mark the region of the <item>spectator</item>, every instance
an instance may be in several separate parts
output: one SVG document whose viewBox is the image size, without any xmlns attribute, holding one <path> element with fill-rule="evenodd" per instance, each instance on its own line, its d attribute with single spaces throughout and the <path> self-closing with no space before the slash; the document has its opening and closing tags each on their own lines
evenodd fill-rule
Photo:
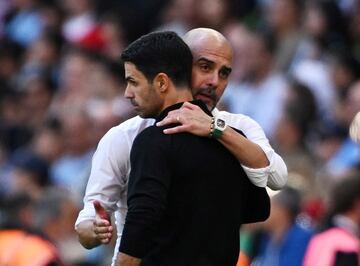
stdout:
<svg viewBox="0 0 360 266">
<path fill-rule="evenodd" d="M 63 136 L 62 125 L 60 121 L 56 118 L 51 118 L 46 121 L 43 126 L 38 129 L 32 141 L 31 145 L 34 152 L 38 154 L 42 157 L 50 164 L 54 163 L 61 156 L 63 152 L 64 146 L 64 140 Z"/>
<path fill-rule="evenodd" d="M 83 109 L 69 109 L 61 118 L 63 123 L 64 145 L 64 152 L 61 157 L 52 164 L 51 173 L 51 180 L 58 186 L 67 188 L 78 197 L 85 190 L 86 182 L 90 169 L 92 156 L 94 152 L 94 141 L 92 132 L 94 126 L 88 115 Z"/>
<path fill-rule="evenodd" d="M 282 113 L 285 100 L 285 96 L 287 87 L 287 82 L 282 74 L 273 71 L 273 58 L 274 44 L 270 36 L 257 32 L 252 35 L 249 45 L 252 48 L 247 51 L 247 75 L 244 81 L 239 84 L 233 83 L 231 87 L 225 92 L 224 99 L 224 104 L 230 112 L 244 114 L 249 116 L 259 123 L 271 141 L 274 136 L 274 131 L 280 119 Z"/>
<path fill-rule="evenodd" d="M 43 21 L 40 15 L 38 7 L 38 0 L 25 0 L 21 1 L 13 1 L 13 13 L 12 17 L 8 22 L 6 26 L 6 34 L 11 40 L 24 47 L 26 47 L 38 39 L 41 35 L 43 31 L 44 25 Z"/>
<path fill-rule="evenodd" d="M 78 242 L 76 237 L 73 233 L 73 224 L 75 221 L 78 210 L 78 206 L 74 197 L 67 189 L 58 189 L 48 188 L 36 202 L 34 202 L 33 211 L 33 228 L 36 230 L 41 231 L 55 244 L 59 251 L 59 254 L 65 263 L 72 265 L 86 260 L 84 251 Z"/>
<path fill-rule="evenodd" d="M 1 224 L 0 235 L 0 265 L 34 266 L 37 265 L 41 266 L 50 265 L 58 266 L 62 265 L 58 251 L 54 244 L 44 236 L 43 231 L 41 230 L 35 233 L 30 227 L 32 223 L 33 214 L 32 210 L 33 204 L 33 200 L 25 194 L 17 194 L 1 202 L 1 216 L 6 218 L 5 222 Z"/>
<path fill-rule="evenodd" d="M 317 116 L 315 100 L 311 91 L 305 86 L 299 83 L 294 82 L 289 85 L 283 114 L 275 131 L 274 137 L 274 141 L 280 153 L 284 158 L 289 172 L 297 173 L 297 180 L 301 175 L 304 180 L 298 180 L 295 182 L 303 181 L 309 191 L 313 191 L 316 173 L 317 162 L 315 156 L 312 151 L 311 147 L 313 140 L 313 135 L 316 130 L 315 123 Z M 291 182 L 296 181 L 288 179 Z M 291 178 L 292 174 L 288 176 Z"/>
<path fill-rule="evenodd" d="M 42 158 L 31 151 L 27 151 L 19 150 L 14 155 L 11 161 L 13 166 L 11 173 L 12 193 L 22 193 L 26 192 L 34 199 L 40 198 L 45 188 L 50 184 L 49 173 L 49 166 L 47 162 Z"/>
<path fill-rule="evenodd" d="M 359 265 L 359 258 L 360 243 L 359 239 L 360 217 L 360 177 L 358 172 L 353 175 L 341 180 L 335 185 L 331 194 L 330 193 L 329 220 L 328 229 L 314 236 L 309 245 L 306 254 L 303 266 L 311 266 L 315 265 L 330 266 L 338 266 L 342 265 L 351 266 L 355 266 Z"/>
<path fill-rule="evenodd" d="M 67 0 L 62 2 L 62 6 L 66 11 L 67 16 L 63 24 L 62 31 L 63 35 L 68 42 L 79 45 L 84 48 L 87 48 L 96 51 L 102 50 L 104 43 L 100 33 L 100 29 L 95 17 L 95 11 L 94 6 L 91 0 L 81 0 L 75 1 L 71 0 Z"/>
<path fill-rule="evenodd" d="M 294 55 L 303 36 L 300 26 L 303 8 L 303 1 L 299 0 L 272 0 L 265 11 L 267 22 L 271 31 L 275 38 L 276 47 L 274 61 L 274 70 L 283 72 L 287 72 L 292 63 Z"/>
<path fill-rule="evenodd" d="M 341 139 L 338 147 L 326 163 L 325 166 L 326 173 L 335 180 L 340 177 L 346 175 L 358 166 L 360 162 L 360 151 L 359 147 L 356 143 L 352 141 L 348 135 L 348 130 L 345 130 L 346 134 L 344 138 Z M 360 82 L 358 81 L 352 85 L 350 89 L 347 97 L 345 101 L 343 111 L 341 116 L 339 119 L 340 123 L 342 123 L 346 129 L 348 129 L 353 119 L 359 110 L 360 106 Z"/>
<path fill-rule="evenodd" d="M 259 251 L 253 262 L 254 265 L 262 265 L 266 266 L 270 265 L 275 266 L 285 266 L 289 265 L 296 266 L 300 266 L 307 246 L 312 234 L 311 230 L 296 222 L 296 218 L 301 210 L 301 197 L 300 192 L 290 187 L 286 187 L 273 197 L 271 201 L 272 206 L 269 219 L 264 224 L 265 233 L 260 239 Z"/>
<path fill-rule="evenodd" d="M 196 11 L 193 7 L 196 1 L 193 0 L 172 0 L 166 5 L 163 11 L 161 16 L 162 24 L 158 30 L 168 30 L 176 32 L 180 36 L 184 35 L 187 31 L 194 27 L 196 18 Z"/>
</svg>

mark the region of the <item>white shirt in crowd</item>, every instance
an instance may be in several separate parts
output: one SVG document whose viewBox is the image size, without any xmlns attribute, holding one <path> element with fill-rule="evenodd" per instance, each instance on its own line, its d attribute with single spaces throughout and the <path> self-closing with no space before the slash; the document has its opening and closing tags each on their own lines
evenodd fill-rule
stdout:
<svg viewBox="0 0 360 266">
<path fill-rule="evenodd" d="M 257 83 L 253 82 L 233 83 L 229 84 L 222 98 L 223 103 L 227 106 L 229 111 L 233 113 L 242 114 L 249 116 L 255 120 L 259 124 L 266 134 L 268 138 L 272 139 L 276 128 L 283 112 L 283 108 L 287 89 L 287 83 L 284 77 L 279 74 L 271 74 L 261 82 Z"/>
<path fill-rule="evenodd" d="M 154 124 L 154 119 L 142 119 L 138 115 L 109 130 L 100 141 L 92 160 L 92 167 L 85 194 L 84 201 L 84 207 L 79 214 L 76 222 L 75 227 L 81 222 L 87 220 L 91 220 L 95 218 L 95 211 L 92 202 L 98 199 L 109 213 L 114 213 L 117 229 L 117 238 L 115 250 L 116 255 L 123 228 L 127 209 L 127 189 L 128 179 L 130 172 L 130 153 L 133 142 L 136 136 L 144 129 Z M 213 112 L 214 116 L 220 115 L 226 121 L 228 125 L 242 131 L 248 139 L 257 144 L 263 149 L 270 163 L 266 168 L 253 169 L 243 166 L 251 182 L 257 186 L 264 187 L 267 185 L 273 189 L 278 189 L 285 185 L 287 178 L 287 169 L 285 164 L 281 157 L 274 151 L 260 126 L 253 120 L 247 116 L 240 114 L 234 114 L 214 109 Z"/>
</svg>

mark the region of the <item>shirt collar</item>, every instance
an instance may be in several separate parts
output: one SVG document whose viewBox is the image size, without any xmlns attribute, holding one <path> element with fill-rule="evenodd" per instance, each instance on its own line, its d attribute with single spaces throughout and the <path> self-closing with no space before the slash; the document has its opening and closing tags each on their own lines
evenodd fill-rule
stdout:
<svg viewBox="0 0 360 266">
<path fill-rule="evenodd" d="M 211 112 L 213 116 L 216 116 L 221 112 L 215 107 Z"/>
<path fill-rule="evenodd" d="M 347 217 L 339 214 L 340 215 L 336 215 L 333 217 L 333 221 L 334 225 L 339 227 L 353 234 L 353 235 L 360 236 L 360 229 L 359 227 L 354 221 Z"/>
<path fill-rule="evenodd" d="M 183 104 L 183 102 L 179 102 L 181 103 L 177 103 L 166 108 L 162 111 L 156 119 L 156 122 L 158 122 L 164 119 L 170 111 L 172 111 L 181 108 L 181 107 Z M 212 116 L 212 114 L 208 109 L 205 103 L 199 100 L 194 100 L 189 102 L 200 107 L 204 112 L 210 116 Z"/>
</svg>

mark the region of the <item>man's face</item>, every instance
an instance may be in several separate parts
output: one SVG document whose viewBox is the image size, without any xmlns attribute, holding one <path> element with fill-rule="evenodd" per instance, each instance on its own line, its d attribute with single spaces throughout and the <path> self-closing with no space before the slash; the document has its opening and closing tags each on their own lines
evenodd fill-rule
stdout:
<svg viewBox="0 0 360 266">
<path fill-rule="evenodd" d="M 154 85 L 147 80 L 143 73 L 138 70 L 135 65 L 129 62 L 125 62 L 124 66 L 125 68 L 125 77 L 127 84 L 127 86 L 124 94 L 126 98 L 130 99 L 131 103 L 134 107 L 136 112 L 143 118 L 154 118 L 160 113 L 162 105 L 162 100 L 159 94 Z"/>
<path fill-rule="evenodd" d="M 207 107 L 211 110 L 214 108 L 222 95 L 228 83 L 229 76 L 231 72 L 232 53 L 231 48 L 227 45 L 215 45 L 209 42 L 203 42 L 202 44 L 192 48 L 193 58 L 194 58 L 192 72 L 192 92 L 195 99 L 201 100 L 206 103 Z"/>
</svg>

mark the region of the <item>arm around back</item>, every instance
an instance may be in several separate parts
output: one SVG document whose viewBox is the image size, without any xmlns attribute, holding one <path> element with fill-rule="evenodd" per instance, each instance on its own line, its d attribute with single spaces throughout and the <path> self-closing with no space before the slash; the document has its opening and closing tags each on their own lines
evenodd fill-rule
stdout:
<svg viewBox="0 0 360 266">
<path fill-rule="evenodd" d="M 223 116 L 228 125 L 243 132 L 246 137 L 246 141 L 241 134 L 235 134 L 223 135 L 228 138 L 219 141 L 227 142 L 227 145 L 232 153 L 236 156 L 242 165 L 250 180 L 255 185 L 261 187 L 269 186 L 271 189 L 276 190 L 280 189 L 286 184 L 288 175 L 287 168 L 281 156 L 277 154 L 271 146 L 263 130 L 258 123 L 249 117 L 241 114 L 234 114 L 222 111 L 220 112 L 215 109 L 215 115 L 219 114 Z M 264 164 L 265 160 L 268 162 Z"/>
<path fill-rule="evenodd" d="M 264 187 L 268 186 L 272 189 L 276 190 L 282 188 L 287 183 L 287 171 L 285 163 L 279 155 L 274 151 L 259 124 L 249 117 L 241 114 L 234 114 L 214 109 L 212 114 L 216 116 L 220 115 L 226 122 L 229 126 L 241 131 L 245 134 L 246 138 L 231 128 L 227 128 L 219 140 L 238 160 L 242 165 L 250 180 L 253 184 L 260 187 Z M 177 110 L 171 111 L 166 118 L 156 125 L 160 126 L 181 122 L 181 125 L 171 128 L 164 129 L 164 134 L 171 134 L 183 132 L 188 132 L 195 135 L 208 137 L 210 132 L 211 117 L 197 106 L 190 103 L 184 103 L 183 107 Z"/>
<path fill-rule="evenodd" d="M 115 211 L 124 212 L 127 207 L 125 192 L 127 188 L 127 181 L 130 168 L 130 150 L 134 139 L 143 129 L 153 124 L 154 120 L 150 119 L 143 119 L 137 116 L 126 121 L 117 126 L 110 129 L 100 141 L 96 151 L 93 157 L 91 171 L 86 190 L 84 200 L 84 207 L 79 214 L 75 226 L 77 232 L 80 240 L 90 248 L 100 243 L 94 238 L 94 233 L 97 233 L 94 224 L 96 215 L 93 202 L 98 200 L 109 215 Z M 123 229 L 119 227 L 123 222 L 118 220 L 118 234 Z"/>
</svg>

